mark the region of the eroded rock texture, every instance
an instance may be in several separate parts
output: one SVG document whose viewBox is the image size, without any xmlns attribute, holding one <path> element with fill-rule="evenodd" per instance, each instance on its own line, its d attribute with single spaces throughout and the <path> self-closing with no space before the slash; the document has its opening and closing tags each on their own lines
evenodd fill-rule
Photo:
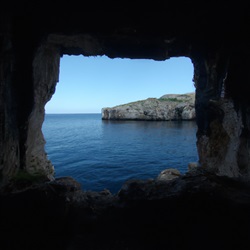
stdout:
<svg viewBox="0 0 250 250">
<path fill-rule="evenodd" d="M 195 120 L 194 95 L 193 93 L 191 94 L 175 95 L 173 94 L 165 95 L 159 99 L 151 98 L 117 106 L 110 108 L 102 108 L 102 120 L 137 120 L 160 121 L 183 120 Z"/>
<path fill-rule="evenodd" d="M 126 250 L 165 249 L 169 250 L 202 249 L 208 250 L 233 249 L 249 249 L 250 245 L 249 237 L 250 227 L 250 189 L 248 183 L 240 183 L 227 177 L 220 177 L 204 172 L 198 172 L 181 176 L 175 170 L 171 169 L 161 174 L 161 178 L 154 180 L 129 181 L 123 185 L 119 193 L 115 195 L 106 190 L 99 193 L 89 191 L 84 193 L 75 181 L 69 178 L 65 178 L 41 184 L 25 190 L 13 192 L 9 195 L 0 193 L 1 249 L 21 249 L 19 248 L 42 250 L 52 249 L 73 250 L 83 249 L 92 250 Z"/>
</svg>

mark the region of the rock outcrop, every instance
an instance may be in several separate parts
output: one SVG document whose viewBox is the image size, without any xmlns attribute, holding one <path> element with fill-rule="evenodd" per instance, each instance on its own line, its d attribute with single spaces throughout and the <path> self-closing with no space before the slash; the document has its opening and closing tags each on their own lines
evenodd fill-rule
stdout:
<svg viewBox="0 0 250 250">
<path fill-rule="evenodd" d="M 130 103 L 113 107 L 114 108 L 102 108 L 102 120 L 147 120 L 158 121 L 181 120 L 195 120 L 195 109 L 194 105 L 195 101 L 195 94 L 193 93 L 179 95 L 175 94 L 164 95 L 158 99 L 154 98 L 148 98 L 148 99 Z"/>
<path fill-rule="evenodd" d="M 249 233 L 250 211 L 250 190 L 249 183 L 242 183 L 227 177 L 219 177 L 208 172 L 204 172 L 200 169 L 191 173 L 180 175 L 172 169 L 164 172 L 170 178 L 142 180 L 130 180 L 124 184 L 118 194 L 112 194 L 106 190 L 100 192 L 82 191 L 74 180 L 67 178 L 40 184 L 28 189 L 11 191 L 9 195 L 0 192 L 1 250 L 17 249 L 38 250 L 52 249 L 71 250 L 81 249 L 92 250 L 124 250 L 165 249 L 172 250 L 181 249 L 205 250 L 238 249 L 249 249 L 250 245 Z"/>
</svg>

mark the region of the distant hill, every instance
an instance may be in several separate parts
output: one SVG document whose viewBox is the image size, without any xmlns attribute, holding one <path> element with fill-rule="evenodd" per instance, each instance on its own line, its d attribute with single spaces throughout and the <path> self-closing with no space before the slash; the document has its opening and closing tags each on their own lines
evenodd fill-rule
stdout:
<svg viewBox="0 0 250 250">
<path fill-rule="evenodd" d="M 195 120 L 195 109 L 194 105 L 195 99 L 195 93 L 188 93 L 186 94 L 168 94 L 164 95 L 158 99 L 156 98 L 150 98 L 117 106 L 109 108 L 102 108 L 102 120 L 147 120 L 158 121 L 181 120 Z"/>
</svg>

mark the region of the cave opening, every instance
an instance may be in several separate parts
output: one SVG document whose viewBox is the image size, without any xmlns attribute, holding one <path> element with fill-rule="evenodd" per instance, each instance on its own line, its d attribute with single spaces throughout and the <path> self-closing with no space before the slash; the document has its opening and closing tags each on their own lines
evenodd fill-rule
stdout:
<svg viewBox="0 0 250 250">
<path fill-rule="evenodd" d="M 132 179 L 145 179 L 156 178 L 159 173 L 165 169 L 172 168 L 178 169 L 181 174 L 187 172 L 189 162 L 196 162 L 198 158 L 196 147 L 196 124 L 194 120 L 147 121 L 123 120 L 102 120 L 101 109 L 105 107 L 112 107 L 153 98 L 158 100 L 166 94 L 172 94 L 183 95 L 196 92 L 192 81 L 193 75 L 193 66 L 191 60 L 186 57 L 173 58 L 163 61 L 157 61 L 146 59 L 123 59 L 119 58 L 111 59 L 104 56 L 96 57 L 70 56 L 64 55 L 60 60 L 60 75 L 55 94 L 45 107 L 46 114 L 43 126 L 43 133 L 46 140 L 45 148 L 48 156 L 55 168 L 55 177 L 71 176 L 81 183 L 83 190 L 101 191 L 106 188 L 112 192 L 117 192 L 125 181 Z M 171 96 L 169 100 L 175 101 L 176 97 Z"/>
</svg>

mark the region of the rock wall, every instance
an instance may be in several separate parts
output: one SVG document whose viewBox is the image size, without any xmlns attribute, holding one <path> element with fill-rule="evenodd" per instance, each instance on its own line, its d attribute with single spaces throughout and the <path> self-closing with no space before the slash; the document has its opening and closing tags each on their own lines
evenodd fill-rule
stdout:
<svg viewBox="0 0 250 250">
<path fill-rule="evenodd" d="M 210 125 L 211 132 L 210 132 L 209 136 L 205 135 L 201 135 L 197 143 L 199 152 L 200 160 L 205 168 L 213 170 L 218 174 L 233 177 L 239 177 L 241 173 L 240 174 L 238 163 L 238 155 L 241 150 L 240 147 L 240 136 L 243 128 L 242 119 L 241 115 L 234 111 L 234 105 L 232 101 L 225 99 L 217 101 L 211 101 L 211 105 L 223 112 L 223 118 L 219 117 L 211 122 Z M 221 166 L 217 169 L 216 166 Z"/>
<path fill-rule="evenodd" d="M 112 108 L 102 108 L 102 120 L 144 120 L 159 121 L 182 120 L 195 120 L 195 115 L 194 100 L 193 95 L 187 94 L 185 95 L 166 95 L 158 99 L 154 98 L 147 98 L 149 99 L 139 101 L 117 106 Z M 184 99 L 187 95 L 190 99 Z"/>
<path fill-rule="evenodd" d="M 199 54 L 199 60 L 196 55 L 193 56 L 194 70 L 194 81 L 196 85 L 196 101 L 195 105 L 196 111 L 196 118 L 198 127 L 197 138 L 197 146 L 200 163 L 203 167 L 212 171 L 220 175 L 224 175 L 234 177 L 249 178 L 250 172 L 249 158 L 250 152 L 248 144 L 249 140 L 249 116 L 247 112 L 249 105 L 246 86 L 243 82 L 249 82 L 249 80 L 242 75 L 242 71 L 249 63 L 242 57 L 240 63 L 238 56 L 234 53 L 229 53 L 226 47 L 219 51 L 205 55 L 202 61 Z M 235 64 L 246 63 L 239 69 Z"/>
</svg>

